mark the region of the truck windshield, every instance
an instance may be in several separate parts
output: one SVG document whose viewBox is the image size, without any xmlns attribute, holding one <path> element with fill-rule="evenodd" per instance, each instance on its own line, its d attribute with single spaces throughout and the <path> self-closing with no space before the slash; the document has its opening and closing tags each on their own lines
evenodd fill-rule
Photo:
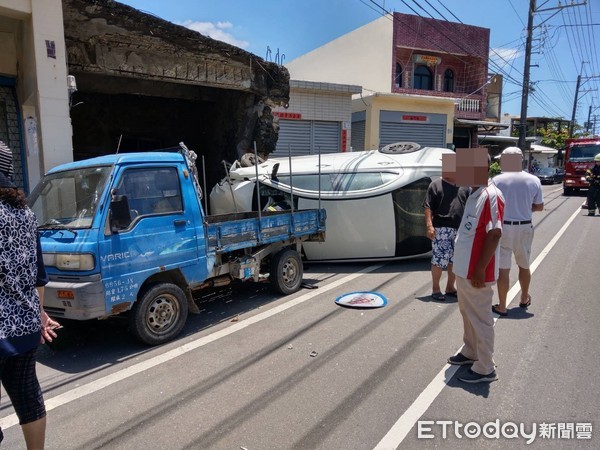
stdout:
<svg viewBox="0 0 600 450">
<path fill-rule="evenodd" d="M 39 183 L 30 196 L 30 206 L 36 215 L 40 228 L 72 229 L 77 228 L 90 228 L 97 207 L 112 167 L 108 166 L 101 166 L 60 172 L 48 175 Z"/>
<path fill-rule="evenodd" d="M 589 144 L 591 145 L 577 145 L 572 147 L 569 153 L 568 159 L 573 162 L 580 161 L 592 161 L 597 154 L 600 153 L 600 145 Z"/>
</svg>

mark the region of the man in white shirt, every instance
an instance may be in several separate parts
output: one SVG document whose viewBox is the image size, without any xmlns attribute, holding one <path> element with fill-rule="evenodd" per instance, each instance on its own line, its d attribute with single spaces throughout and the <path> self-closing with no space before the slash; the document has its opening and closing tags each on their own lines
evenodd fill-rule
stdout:
<svg viewBox="0 0 600 450">
<path fill-rule="evenodd" d="M 532 212 L 543 210 L 544 202 L 540 179 L 522 170 L 523 153 L 518 147 L 508 147 L 502 152 L 501 159 L 502 173 L 494 177 L 493 181 L 502 192 L 505 199 L 505 206 L 502 238 L 500 244 L 499 277 L 497 283 L 499 298 L 499 304 L 492 306 L 493 312 L 503 317 L 509 315 L 506 306 L 509 287 L 509 275 L 513 253 L 519 269 L 519 282 L 521 289 L 521 296 L 519 306 L 526 308 L 531 305 L 531 298 L 529 294 L 529 288 L 531 280 L 530 264 L 531 250 L 534 233 L 532 222 Z"/>
</svg>

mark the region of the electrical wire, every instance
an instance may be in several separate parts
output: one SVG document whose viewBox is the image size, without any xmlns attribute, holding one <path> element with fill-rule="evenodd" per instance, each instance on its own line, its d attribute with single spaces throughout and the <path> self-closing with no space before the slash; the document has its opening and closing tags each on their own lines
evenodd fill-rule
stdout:
<svg viewBox="0 0 600 450">
<path fill-rule="evenodd" d="M 538 80 L 531 84 L 553 83 L 561 99 L 546 94 L 540 85 L 532 94 L 535 103 L 548 112 L 562 117 L 566 116 L 564 109 L 571 100 L 572 95 L 567 88 L 567 84 L 574 81 L 567 80 L 562 69 L 564 65 L 564 57 L 558 58 L 555 49 L 562 36 L 566 37 L 574 67 L 580 66 L 583 61 L 589 60 L 589 70 L 594 74 L 598 74 L 598 50 L 592 21 L 593 15 L 591 3 L 586 1 L 584 10 L 575 11 L 578 5 L 567 5 L 561 10 L 562 26 L 566 30 L 564 34 L 557 27 L 550 36 L 547 27 L 542 28 L 539 42 L 534 49 L 544 56 L 539 57 L 545 61 L 552 76 L 553 80 Z M 514 62 L 521 53 L 524 46 L 523 37 L 504 45 L 511 45 L 515 42 L 522 41 L 520 45 L 510 58 L 500 53 L 503 47 L 491 48 L 488 60 L 489 70 L 498 73 L 508 83 L 522 88 L 522 81 L 515 78 L 513 74 L 522 77 L 522 70 L 515 67 Z M 466 54 L 474 54 L 473 49 L 468 45 L 457 43 L 445 30 L 452 32 L 443 22 L 450 23 L 446 16 L 428 0 L 421 3 L 416 0 L 412 0 L 417 10 L 403 0 L 399 0 L 416 15 L 427 20 L 417 9 L 434 20 L 439 21 L 438 31 L 451 43 Z M 390 20 L 395 21 L 400 25 L 416 33 L 420 32 L 396 15 L 391 13 L 376 1 L 369 0 L 370 4 L 360 0 L 365 5 L 384 16 L 391 15 Z M 589 84 L 598 89 L 599 80 L 589 76 L 588 67 L 580 69 L 583 75 L 590 79 Z M 436 0 L 444 10 L 460 23 L 465 24 L 440 0 Z M 520 22 L 526 26 L 511 0 L 507 0 Z M 420 36 L 437 48 L 445 53 L 444 49 L 426 36 Z M 505 100 L 521 94 L 517 91 L 510 94 L 504 94 Z M 591 106 L 595 97 L 589 96 L 588 102 Z M 430 11 L 434 11 L 441 19 L 436 19 Z M 458 58 L 466 65 L 468 61 Z M 475 72 L 468 76 L 477 76 Z M 429 6 L 430 10 L 426 9 L 425 5 Z M 556 14 L 552 14 L 547 20 Z"/>
<path fill-rule="evenodd" d="M 520 82 L 515 79 L 494 61 L 488 59 L 488 64 L 490 64 L 503 74 L 507 79 L 517 84 Z M 450 42 L 467 54 L 471 54 L 474 53 L 472 49 L 467 49 L 462 45 L 458 43 L 446 34 L 440 31 L 441 34 Z M 405 22 L 397 15 L 393 15 L 391 20 L 395 20 L 407 28 L 415 31 L 410 24 Z M 448 52 L 440 46 L 440 44 L 430 39 L 426 36 L 422 36 L 425 40 L 429 42 L 446 54 Z M 374 5 L 385 15 L 390 14 L 386 9 L 374 0 L 368 0 Z M 418 17 L 425 18 L 419 14 L 403 0 L 401 0 L 411 11 L 415 12 Z M 461 58 L 459 58 L 464 64 L 469 64 L 469 62 Z M 445 21 L 438 21 L 443 25 Z"/>
</svg>

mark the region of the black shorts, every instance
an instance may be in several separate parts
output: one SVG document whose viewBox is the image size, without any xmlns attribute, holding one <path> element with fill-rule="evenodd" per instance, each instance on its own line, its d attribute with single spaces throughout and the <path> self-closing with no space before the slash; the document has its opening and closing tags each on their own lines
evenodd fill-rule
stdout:
<svg viewBox="0 0 600 450">
<path fill-rule="evenodd" d="M 22 354 L 8 357 L 0 357 L 0 379 L 7 393 L 11 400 L 20 424 L 23 425 L 41 419 L 46 416 L 46 412 L 41 389 L 36 374 L 36 348 Z"/>
</svg>

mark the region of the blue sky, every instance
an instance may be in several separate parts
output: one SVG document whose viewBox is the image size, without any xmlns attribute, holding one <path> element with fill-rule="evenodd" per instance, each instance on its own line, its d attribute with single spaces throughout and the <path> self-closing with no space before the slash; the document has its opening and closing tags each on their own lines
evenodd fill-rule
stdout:
<svg viewBox="0 0 600 450">
<path fill-rule="evenodd" d="M 245 49 L 263 58 L 285 63 L 367 23 L 381 17 L 382 9 L 465 23 L 490 29 L 490 57 L 494 62 L 490 67 L 490 72 L 502 73 L 505 77 L 502 113 L 520 115 L 526 29 L 529 0 L 251 0 L 120 0 L 120 2 Z M 582 78 L 577 109 L 577 121 L 580 125 L 587 120 L 590 104 L 598 120 L 596 130 L 600 130 L 600 0 L 587 0 L 587 5 L 536 13 L 534 23 L 536 30 L 532 59 L 531 78 L 535 91 L 529 100 L 528 115 L 571 118 L 577 77 L 581 72 Z M 537 9 L 556 8 L 559 0 L 537 0 Z"/>
</svg>

